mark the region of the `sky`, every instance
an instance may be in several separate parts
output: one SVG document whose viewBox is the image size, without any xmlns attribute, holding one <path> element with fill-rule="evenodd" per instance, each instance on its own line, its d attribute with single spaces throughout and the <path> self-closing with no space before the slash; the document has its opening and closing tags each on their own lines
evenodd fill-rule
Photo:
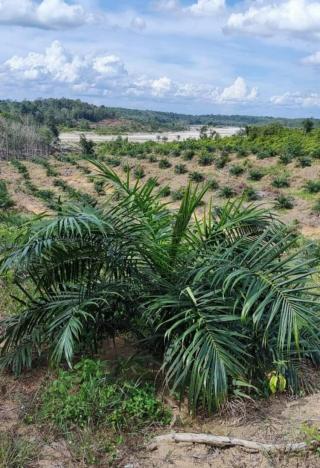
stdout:
<svg viewBox="0 0 320 468">
<path fill-rule="evenodd" d="M 286 116 L 290 117 L 309 116 L 320 117 L 320 1 L 311 0 L 89 0 L 0 0 L 0 99 L 28 99 L 52 97 L 78 98 L 95 104 L 196 114 L 236 114 Z"/>
</svg>

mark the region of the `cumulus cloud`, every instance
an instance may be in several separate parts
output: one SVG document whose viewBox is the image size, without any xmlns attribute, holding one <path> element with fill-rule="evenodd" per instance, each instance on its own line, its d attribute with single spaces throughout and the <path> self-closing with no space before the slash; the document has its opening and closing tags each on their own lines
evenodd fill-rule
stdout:
<svg viewBox="0 0 320 468">
<path fill-rule="evenodd" d="M 248 89 L 248 87 L 245 81 L 242 77 L 237 77 L 235 81 L 228 87 L 224 88 L 219 98 L 220 102 L 226 102 L 230 101 L 232 102 L 243 101 L 248 102 L 246 101 L 251 101 L 256 99 L 258 93 L 257 88 Z"/>
<path fill-rule="evenodd" d="M 320 107 L 320 93 L 312 93 L 288 92 L 284 93 L 284 94 L 271 97 L 271 103 L 278 106 L 291 107 L 303 107 L 305 108 Z"/>
<path fill-rule="evenodd" d="M 87 83 L 93 84 L 97 87 L 105 82 L 105 80 L 115 79 L 119 79 L 128 75 L 124 65 L 118 57 L 114 55 L 101 55 L 94 57 L 73 55 L 66 50 L 59 41 L 55 41 L 42 53 L 30 52 L 26 57 L 14 56 L 5 62 L 2 68 L 2 72 L 7 74 L 8 79 L 19 80 L 29 80 L 38 82 L 70 84 L 76 87 L 75 89 L 84 89 Z"/>
<path fill-rule="evenodd" d="M 260 36 L 271 36 L 276 33 L 291 34 L 306 36 L 318 35 L 319 31 L 320 17 L 320 2 L 312 0 L 282 0 L 278 1 L 264 0 L 256 0 L 249 8 L 242 12 L 232 13 L 227 22 L 226 30 L 228 31 L 248 34 Z"/>
<path fill-rule="evenodd" d="M 80 4 L 70 4 L 63 0 L 43 0 L 39 3 L 34 0 L 0 0 L 0 24 L 15 25 L 30 27 L 35 27 L 47 29 L 62 29 L 72 27 L 76 27 L 90 21 L 91 17 Z"/>
<path fill-rule="evenodd" d="M 214 103 L 248 103 L 254 101 L 257 97 L 257 88 L 250 89 L 243 78 L 239 77 L 229 86 L 221 88 L 207 84 L 182 82 L 173 81 L 170 77 L 166 76 L 155 77 L 129 73 L 123 61 L 116 55 L 107 53 L 96 55 L 79 55 L 71 53 L 58 41 L 54 41 L 43 53 L 31 52 L 24 56 L 15 55 L 0 66 L 0 78 L 4 84 L 11 87 L 22 86 L 27 86 L 36 90 L 59 90 L 65 94 L 71 92 L 79 97 L 85 95 L 100 96 L 125 96 L 141 98 L 164 99 L 168 101 L 186 100 Z"/>
</svg>

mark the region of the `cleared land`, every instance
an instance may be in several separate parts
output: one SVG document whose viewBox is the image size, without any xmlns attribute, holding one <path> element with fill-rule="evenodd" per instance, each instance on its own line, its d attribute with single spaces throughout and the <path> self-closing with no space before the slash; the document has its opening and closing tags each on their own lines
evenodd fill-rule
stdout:
<svg viewBox="0 0 320 468">
<path fill-rule="evenodd" d="M 158 156 L 152 163 L 149 159 L 137 160 L 131 157 L 112 158 L 112 164 L 120 164 L 113 169 L 122 176 L 126 176 L 126 167 L 132 168 L 132 179 L 136 170 L 142 169 L 144 175 L 143 180 L 149 177 L 157 178 L 160 190 L 166 187 L 170 187 L 170 194 L 165 198 L 173 209 L 179 205 L 179 194 L 188 183 L 191 174 L 198 173 L 207 181 L 214 180 L 217 188 L 208 191 L 203 199 L 207 204 L 211 198 L 214 206 L 219 206 L 225 202 L 227 197 L 226 187 L 232 191 L 232 196 L 238 196 L 244 193 L 249 187 L 254 190 L 258 199 L 253 202 L 263 204 L 271 208 L 275 206 L 277 198 L 280 194 L 293 198 L 293 208 L 277 210 L 282 220 L 287 223 L 296 223 L 304 235 L 311 238 L 318 238 L 320 234 L 320 216 L 312 210 L 319 197 L 317 193 L 310 193 L 305 188 L 307 181 L 317 181 L 320 177 L 320 160 L 315 160 L 311 167 L 297 167 L 295 161 L 285 166 L 280 164 L 273 158 L 258 160 L 254 154 L 240 160 L 236 154 L 230 154 L 228 164 L 219 170 L 213 164 L 203 167 L 196 156 L 190 161 L 186 161 L 179 157 L 168 157 L 171 167 L 160 169 L 159 165 L 164 158 Z M 56 184 L 55 180 L 60 179 L 73 189 L 96 198 L 99 203 L 103 201 L 104 190 L 97 193 L 94 179 L 95 169 L 88 161 L 76 157 L 69 162 L 52 158 L 48 160 L 49 165 L 57 172 L 56 176 L 48 176 L 45 168 L 37 163 L 26 161 L 22 163 L 27 169 L 32 183 L 42 191 L 52 191 L 56 200 L 60 197 L 62 201 L 70 200 L 70 193 Z M 10 162 L 0 161 L 0 178 L 6 181 L 8 190 L 19 211 L 37 213 L 49 210 L 47 200 L 41 199 L 29 190 L 22 176 L 14 165 Z M 285 176 L 289 181 L 289 186 L 280 188 L 274 186 L 274 180 Z M 261 170 L 264 174 L 260 181 L 252 180 L 252 170 Z M 239 165 L 244 171 L 238 175 L 232 175 L 232 168 Z M 177 174 L 177 169 L 181 164 L 185 173 Z M 199 207 L 200 214 L 203 209 Z"/>
<path fill-rule="evenodd" d="M 165 132 L 143 133 L 137 132 L 133 133 L 123 134 L 121 136 L 130 140 L 128 141 L 142 143 L 148 141 L 156 141 L 160 138 L 165 138 L 169 141 L 181 140 L 182 141 L 189 139 L 189 138 L 196 139 L 200 137 L 200 126 L 191 126 L 189 130 L 178 132 Z M 116 139 L 119 135 L 103 135 L 92 132 L 82 132 L 77 131 L 73 132 L 65 132 L 61 133 L 60 138 L 63 143 L 78 143 L 80 139 L 80 135 L 83 134 L 88 138 L 98 143 L 101 142 L 112 141 Z M 241 129 L 238 127 L 218 127 L 214 130 L 222 136 L 231 136 L 237 133 Z"/>
</svg>

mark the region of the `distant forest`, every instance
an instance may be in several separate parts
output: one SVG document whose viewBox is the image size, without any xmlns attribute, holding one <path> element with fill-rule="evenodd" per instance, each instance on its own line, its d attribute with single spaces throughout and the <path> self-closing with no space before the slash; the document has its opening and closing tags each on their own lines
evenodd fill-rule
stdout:
<svg viewBox="0 0 320 468">
<path fill-rule="evenodd" d="M 61 99 L 38 99 L 33 101 L 25 100 L 21 102 L 6 100 L 0 100 L 0 115 L 6 118 L 21 121 L 29 120 L 37 126 L 46 126 L 50 128 L 57 126 L 61 129 L 72 129 L 87 130 L 94 127 L 101 132 L 149 131 L 182 130 L 191 125 L 234 126 L 263 125 L 277 122 L 287 127 L 301 127 L 302 119 L 294 119 L 237 115 L 193 115 L 164 112 L 98 106 L 80 101 L 81 100 Z M 320 119 L 313 119 L 316 127 L 320 126 Z"/>
</svg>

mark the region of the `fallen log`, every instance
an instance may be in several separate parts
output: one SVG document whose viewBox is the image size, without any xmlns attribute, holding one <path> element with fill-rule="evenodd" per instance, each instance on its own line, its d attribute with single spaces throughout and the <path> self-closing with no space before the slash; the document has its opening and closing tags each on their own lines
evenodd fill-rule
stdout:
<svg viewBox="0 0 320 468">
<path fill-rule="evenodd" d="M 222 448 L 228 448 L 237 446 L 252 450 L 256 452 L 286 452 L 284 453 L 293 452 L 299 452 L 308 450 L 317 446 L 316 442 L 310 445 L 303 442 L 297 443 L 279 444 L 263 443 L 247 440 L 232 437 L 209 435 L 211 434 L 185 433 L 172 433 L 155 437 L 149 447 L 149 449 L 154 451 L 161 442 L 176 442 L 204 444 Z"/>
</svg>

